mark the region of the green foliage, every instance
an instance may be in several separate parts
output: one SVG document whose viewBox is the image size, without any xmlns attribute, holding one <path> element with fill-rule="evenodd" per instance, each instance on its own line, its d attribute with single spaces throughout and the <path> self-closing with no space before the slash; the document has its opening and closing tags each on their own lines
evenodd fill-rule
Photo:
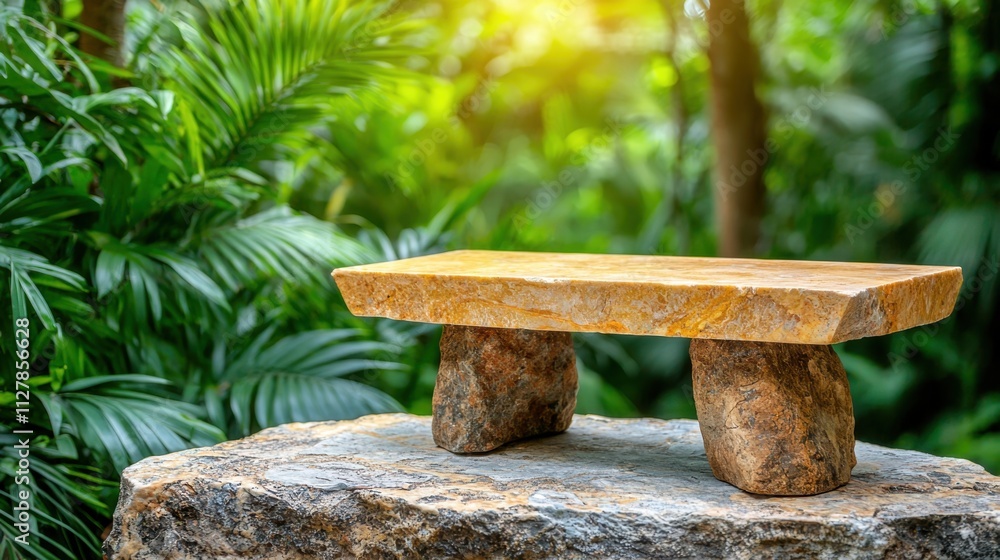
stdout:
<svg viewBox="0 0 1000 560">
<path fill-rule="evenodd" d="M 117 497 L 115 480 L 123 468 L 145 457 L 210 444 L 284 422 L 344 418 L 401 408 L 392 397 L 364 383 L 387 371 L 405 372 L 397 345 L 376 340 L 370 326 L 357 326 L 338 302 L 328 274 L 332 267 L 374 259 L 376 253 L 328 223 L 291 209 L 275 180 L 274 161 L 294 160 L 301 151 L 322 155 L 312 129 L 375 101 L 404 76 L 391 65 L 401 51 L 394 37 L 403 27 L 379 4 L 327 1 L 261 2 L 198 5 L 175 13 L 135 12 L 160 33 L 132 56 L 131 87 L 108 88 L 114 77 L 81 58 L 69 43 L 68 32 L 43 13 L 30 14 L 13 7 L 0 9 L 0 112 L 3 147 L 0 151 L 0 264 L 3 280 L 0 331 L 7 342 L 17 318 L 28 317 L 32 376 L 25 386 L 14 387 L 14 346 L 4 344 L 2 405 L 9 410 L 30 389 L 30 422 L 3 428 L 3 491 L 13 497 L 19 489 L 32 489 L 34 547 L 15 545 L 13 524 L 4 522 L 4 558 L 77 558 L 98 556 L 99 540 Z M 35 430 L 31 451 L 32 486 L 15 485 L 14 427 Z M 302 313 L 304 293 L 319 294 L 322 313 Z"/>
<path fill-rule="evenodd" d="M 946 5 L 898 2 L 822 3 L 791 9 L 773 1 L 753 4 L 752 34 L 761 51 L 763 82 L 758 89 L 769 113 L 770 150 L 764 172 L 769 194 L 758 255 L 777 258 L 959 265 L 967 278 L 955 315 L 940 324 L 838 346 L 852 383 L 859 439 L 978 459 L 993 472 L 1000 468 L 993 452 L 1000 416 L 990 403 L 1000 392 L 997 376 L 997 278 L 1000 255 L 1000 120 L 990 108 L 1000 88 L 998 10 L 974 1 Z M 418 64 L 440 79 L 424 91 L 406 91 L 410 110 L 378 109 L 350 133 L 372 162 L 362 190 L 356 184 L 336 207 L 342 223 L 373 223 L 392 233 L 427 223 L 444 199 L 487 177 L 493 188 L 451 230 L 451 246 L 499 249 L 711 255 L 715 253 L 708 93 L 707 21 L 673 3 L 485 3 L 450 3 L 436 22 L 438 48 Z M 581 374 L 581 409 L 593 411 L 623 396 L 638 415 L 693 416 L 686 343 L 656 337 L 577 337 L 580 363 L 602 379 Z M 319 216 L 338 187 L 321 188 L 307 173 L 301 187 L 319 202 L 298 201 Z"/>
<path fill-rule="evenodd" d="M 432 325 L 358 319 L 347 313 L 328 276 L 331 267 L 465 248 L 710 255 L 715 253 L 707 43 L 711 29 L 692 6 L 651 2 L 453 2 L 406 5 L 346 0 L 216 0 L 199 2 L 129 3 L 127 67 L 119 70 L 75 52 L 77 3 L 66 3 L 60 18 L 33 1 L 0 10 L 0 335 L 8 341 L 17 317 L 30 317 L 32 466 L 37 547 L 19 547 L 5 511 L 0 557 L 93 558 L 115 503 L 120 469 L 144 457 L 231 438 L 284 422 L 349 418 L 375 411 L 430 412 L 440 329 Z M 1000 249 L 1000 119 L 991 108 L 1000 89 L 1000 11 L 975 1 L 936 5 L 895 2 L 817 3 L 793 8 L 767 0 L 750 6 L 764 76 L 758 90 L 769 112 L 768 207 L 757 252 L 764 257 L 960 265 L 967 278 L 955 316 L 939 324 L 838 347 L 853 386 L 858 438 L 964 457 L 999 470 L 1000 382 L 996 376 L 997 278 Z M 575 337 L 580 374 L 579 412 L 621 416 L 693 417 L 686 340 L 585 334 Z M 14 496 L 13 425 L 0 430 L 0 492 Z M 0 347 L 0 407 L 14 407 L 14 347 Z"/>
</svg>

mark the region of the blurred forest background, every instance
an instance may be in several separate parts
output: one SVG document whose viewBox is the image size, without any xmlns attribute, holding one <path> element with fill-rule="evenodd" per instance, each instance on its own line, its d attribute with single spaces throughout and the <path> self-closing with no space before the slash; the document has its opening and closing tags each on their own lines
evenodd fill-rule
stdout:
<svg viewBox="0 0 1000 560">
<path fill-rule="evenodd" d="M 99 558 L 98 546 L 115 504 L 119 471 L 145 456 L 209 444 L 289 421 L 349 418 L 392 409 L 428 414 L 438 358 L 439 327 L 351 317 L 328 275 L 333 267 L 463 248 L 678 255 L 738 255 L 777 258 L 960 265 L 966 277 L 956 313 L 940 324 L 837 346 L 850 378 L 860 440 L 972 459 L 1000 473 L 1000 391 L 996 276 L 1000 263 L 1000 7 L 987 1 L 860 0 L 787 4 L 778 0 L 733 1 L 445 0 L 399 4 L 332 0 L 50 0 L 8 0 L 0 11 L 0 407 L 0 490 L 9 497 L 17 490 L 14 428 L 31 429 L 36 547 L 16 546 L 10 508 L 0 510 L 0 558 Z M 686 340 L 585 334 L 577 338 L 581 383 L 578 412 L 617 416 L 694 417 Z M 15 421 L 15 370 L 30 365 L 30 411 L 26 424 Z M 30 318 L 30 349 L 18 356 L 13 327 L 18 317 Z"/>
</svg>

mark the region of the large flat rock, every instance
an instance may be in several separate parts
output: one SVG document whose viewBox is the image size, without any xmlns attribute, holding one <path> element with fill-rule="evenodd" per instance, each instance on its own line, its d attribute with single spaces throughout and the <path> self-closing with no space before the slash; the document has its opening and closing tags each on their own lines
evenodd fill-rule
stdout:
<svg viewBox="0 0 1000 560">
<path fill-rule="evenodd" d="M 622 420 L 579 415 L 567 433 L 514 443 L 487 455 L 457 456 L 433 445 L 430 418 L 395 413 L 336 423 L 293 424 L 267 430 L 243 440 L 146 459 L 125 470 L 113 531 L 104 548 L 111 559 L 192 558 L 258 559 L 331 558 L 996 558 L 1000 557 L 1000 480 L 971 462 L 859 443 L 853 479 L 846 486 L 822 495 L 793 498 L 754 497 L 712 477 L 696 421 Z"/>
<path fill-rule="evenodd" d="M 960 267 L 857 263 L 650 256 L 568 254 L 487 251 L 458 251 L 334 270 L 335 279 L 352 314 L 441 324 L 574 332 L 593 332 L 812 344 L 830 344 L 863 337 L 882 335 L 937 321 L 951 314 L 963 280 Z"/>
</svg>

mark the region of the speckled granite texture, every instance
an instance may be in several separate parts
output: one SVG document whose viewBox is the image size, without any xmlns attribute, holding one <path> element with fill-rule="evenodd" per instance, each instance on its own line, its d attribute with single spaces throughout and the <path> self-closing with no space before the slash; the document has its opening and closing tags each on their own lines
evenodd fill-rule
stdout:
<svg viewBox="0 0 1000 560">
<path fill-rule="evenodd" d="M 397 414 L 365 417 L 351 422 L 296 424 L 270 429 L 248 439 L 144 460 L 124 471 L 121 497 L 106 550 L 111 559 L 476 558 L 826 558 L 997 558 L 1000 554 L 1000 480 L 967 461 L 857 443 L 858 464 L 848 485 L 818 496 L 791 498 L 753 496 L 715 479 L 707 462 L 698 425 L 694 421 L 620 420 L 578 415 L 569 431 L 555 436 L 520 441 L 485 455 L 455 455 L 433 445 L 429 418 Z"/>
</svg>

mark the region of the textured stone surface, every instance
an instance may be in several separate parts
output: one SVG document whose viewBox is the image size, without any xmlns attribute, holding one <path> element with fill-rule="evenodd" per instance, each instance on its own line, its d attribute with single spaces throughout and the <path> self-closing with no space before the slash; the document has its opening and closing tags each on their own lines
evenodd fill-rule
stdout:
<svg viewBox="0 0 1000 560">
<path fill-rule="evenodd" d="M 295 424 L 268 430 L 248 439 L 144 460 L 124 471 L 122 492 L 112 533 L 104 548 L 112 559 L 466 558 L 816 558 L 836 560 L 855 558 L 996 558 L 1000 547 L 1000 481 L 970 462 L 857 444 L 858 463 L 852 482 L 830 493 L 800 498 L 753 497 L 713 478 L 695 421 L 621 420 L 578 416 L 567 433 L 518 442 L 487 455 L 454 455 L 435 446 L 430 433 L 430 419 L 405 415 L 385 415 L 338 423 Z"/>
<path fill-rule="evenodd" d="M 570 426 L 575 407 L 578 382 L 571 333 L 470 327 L 445 325 L 441 340 L 441 360 L 433 397 L 433 433 L 436 443 L 449 451 L 464 453 L 491 451 L 507 442 L 527 437 L 564 431 Z"/>
<path fill-rule="evenodd" d="M 377 264 L 336 269 L 334 276 L 352 313 L 432 323 L 543 330 L 639 334 L 699 338 L 823 344 L 885 334 L 940 320 L 951 313 L 961 285 L 960 268 L 881 264 L 613 255 L 459 251 Z"/>
<path fill-rule="evenodd" d="M 694 397 L 708 458 L 716 477 L 749 492 L 780 495 L 805 495 L 828 491 L 846 483 L 855 464 L 853 408 L 846 372 L 831 346 L 707 340 L 693 340 L 690 349 Z"/>
</svg>

